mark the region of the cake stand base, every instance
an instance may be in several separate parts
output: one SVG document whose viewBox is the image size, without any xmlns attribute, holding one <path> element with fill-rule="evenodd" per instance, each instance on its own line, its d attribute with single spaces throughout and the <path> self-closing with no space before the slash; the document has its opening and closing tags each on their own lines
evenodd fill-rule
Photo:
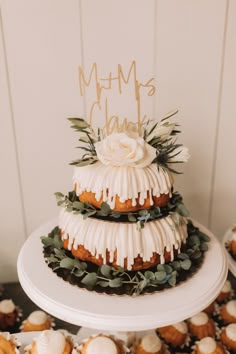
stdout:
<svg viewBox="0 0 236 354">
<path fill-rule="evenodd" d="M 227 261 L 225 253 L 219 242 L 210 232 L 200 225 L 201 230 L 210 236 L 209 250 L 205 255 L 204 261 L 200 269 L 187 281 L 173 288 L 156 293 L 137 296 L 121 296 L 100 294 L 81 289 L 66 282 L 57 276 L 45 263 L 40 236 L 48 234 L 57 224 L 57 220 L 52 220 L 32 233 L 23 246 L 20 252 L 17 265 L 19 280 L 26 294 L 40 307 L 45 311 L 58 318 L 75 325 L 109 331 L 130 332 L 148 330 L 179 322 L 193 315 L 207 307 L 218 295 L 227 277 Z"/>
</svg>

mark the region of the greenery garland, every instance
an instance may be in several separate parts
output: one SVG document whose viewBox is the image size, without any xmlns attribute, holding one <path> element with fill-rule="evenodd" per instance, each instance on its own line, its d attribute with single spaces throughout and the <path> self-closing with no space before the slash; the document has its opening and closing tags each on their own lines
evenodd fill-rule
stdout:
<svg viewBox="0 0 236 354">
<path fill-rule="evenodd" d="M 75 191 L 70 191 L 67 196 L 66 196 L 59 192 L 55 193 L 57 201 L 57 205 L 65 208 L 66 212 L 71 212 L 74 214 L 81 214 L 85 220 L 87 217 L 94 217 L 100 219 L 112 221 L 127 222 L 132 222 L 137 223 L 138 230 L 144 227 L 146 222 L 151 220 L 155 220 L 163 217 L 169 214 L 171 214 L 176 224 L 179 224 L 180 220 L 180 216 L 187 217 L 189 214 L 183 203 L 183 200 L 181 196 L 178 192 L 173 193 L 173 194 L 166 206 L 160 207 L 154 206 L 149 209 L 145 209 L 133 212 L 120 212 L 112 210 L 107 203 L 103 202 L 100 209 L 95 208 L 94 206 L 88 203 L 82 203 L 77 195 Z"/>
<path fill-rule="evenodd" d="M 157 291 L 176 286 L 180 282 L 185 280 L 199 268 L 203 260 L 204 254 L 208 249 L 208 243 L 211 239 L 198 228 L 194 226 L 192 222 L 188 221 L 187 230 L 188 228 L 188 237 L 183 251 L 179 253 L 174 261 L 164 264 L 160 264 L 148 270 L 142 271 L 126 271 L 122 268 L 117 269 L 109 265 L 97 266 L 88 262 L 81 261 L 73 256 L 70 251 L 64 250 L 62 240 L 60 234 L 60 230 L 57 226 L 46 236 L 41 237 L 44 249 L 44 256 L 49 267 L 61 277 L 66 280 L 81 287 L 101 292 L 120 294 L 138 295 L 147 292 Z"/>
</svg>

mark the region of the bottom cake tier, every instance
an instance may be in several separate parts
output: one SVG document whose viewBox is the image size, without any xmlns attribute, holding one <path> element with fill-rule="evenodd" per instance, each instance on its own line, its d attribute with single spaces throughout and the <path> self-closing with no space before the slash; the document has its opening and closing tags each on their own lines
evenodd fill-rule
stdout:
<svg viewBox="0 0 236 354">
<path fill-rule="evenodd" d="M 201 267 L 210 238 L 190 221 L 183 218 L 177 226 L 170 216 L 147 223 L 142 233 L 136 229 L 136 224 L 121 224 L 92 219 L 87 223 L 90 233 L 78 227 L 78 221 L 75 228 L 72 223 L 74 215 L 67 213 L 61 223 L 61 228 L 56 227 L 46 236 L 42 237 L 45 260 L 49 267 L 60 277 L 72 284 L 90 290 L 102 293 L 122 295 L 135 295 L 160 291 L 177 285 L 185 281 L 190 277 Z M 94 254 L 93 258 L 99 261 L 102 257 L 95 247 L 104 249 L 106 243 L 108 248 L 112 243 L 123 257 L 121 261 L 128 260 L 123 254 L 128 254 L 131 260 L 135 262 L 136 269 L 129 267 L 130 269 L 115 265 L 111 261 L 105 264 L 98 262 L 85 261 L 83 255 L 88 254 L 84 251 L 78 254 L 79 244 L 75 231 L 76 229 L 79 237 L 83 235 L 85 240 L 81 242 L 87 245 Z M 104 228 L 111 233 L 103 232 Z M 142 262 L 136 261 L 139 256 Z M 149 259 L 155 260 L 154 265 Z"/>
</svg>

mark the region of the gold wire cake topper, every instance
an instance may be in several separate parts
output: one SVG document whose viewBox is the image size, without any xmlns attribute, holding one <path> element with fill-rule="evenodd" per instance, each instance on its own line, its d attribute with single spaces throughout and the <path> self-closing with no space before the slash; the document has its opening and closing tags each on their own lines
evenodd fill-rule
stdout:
<svg viewBox="0 0 236 354">
<path fill-rule="evenodd" d="M 156 88 L 154 84 L 154 77 L 142 83 L 138 78 L 136 61 L 134 59 L 126 72 L 121 64 L 118 64 L 116 73 L 109 72 L 108 77 L 100 77 L 97 63 L 93 64 L 88 75 L 85 75 L 84 70 L 80 65 L 79 68 L 79 79 L 80 95 L 85 97 L 86 89 L 92 88 L 91 86 L 95 87 L 95 98 L 88 110 L 88 121 L 91 127 L 93 127 L 96 113 L 100 113 L 103 112 L 105 120 L 105 125 L 104 129 L 107 135 L 111 134 L 114 132 L 119 132 L 128 131 L 130 127 L 135 125 L 141 136 L 142 128 L 147 122 L 147 117 L 141 114 L 141 89 L 147 89 L 147 95 L 152 96 L 155 94 Z M 134 93 L 136 109 L 136 121 L 132 122 L 126 117 L 122 118 L 118 115 L 113 115 L 109 113 L 110 104 L 108 94 L 113 90 L 115 86 L 118 87 L 118 93 L 123 96 L 124 90 L 132 85 L 134 89 Z"/>
</svg>

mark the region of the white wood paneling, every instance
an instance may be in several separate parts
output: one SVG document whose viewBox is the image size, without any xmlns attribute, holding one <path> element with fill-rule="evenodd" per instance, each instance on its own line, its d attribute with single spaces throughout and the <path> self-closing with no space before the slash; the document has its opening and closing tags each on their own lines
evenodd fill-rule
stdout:
<svg viewBox="0 0 236 354">
<path fill-rule="evenodd" d="M 222 98 L 219 103 L 220 111 L 219 130 L 217 142 L 217 154 L 215 174 L 215 178 L 212 217 L 212 228 L 220 238 L 228 228 L 236 223 L 236 188 L 235 184 L 236 180 L 236 168 L 235 164 L 236 144 L 235 134 L 236 126 L 235 81 L 236 83 L 236 24 L 235 20 L 236 16 L 236 2 L 231 0 L 229 4 L 228 21 L 226 43 L 226 47 L 223 76 Z"/>
<path fill-rule="evenodd" d="M 157 30 L 156 75 L 159 86 L 156 103 L 156 110 L 159 117 L 164 116 L 169 110 L 179 109 L 177 120 L 181 127 L 182 133 L 181 140 L 190 150 L 191 158 L 186 166 L 178 169 L 184 171 L 184 175 L 177 178 L 177 186 L 184 198 L 185 202 L 193 217 L 207 226 L 209 221 L 210 201 L 214 158 L 215 140 L 217 121 L 217 111 L 219 95 L 221 65 L 226 7 L 226 1 L 204 0 L 196 1 L 180 0 L 159 0 L 157 10 Z"/>
<path fill-rule="evenodd" d="M 0 177 L 0 193 L 1 197 L 0 210 L 0 237 L 1 241 L 0 256 L 0 282 L 11 281 L 16 280 L 16 259 L 21 245 L 25 239 L 23 207 L 20 189 L 20 183 L 16 148 L 14 118 L 14 114 L 11 102 L 11 88 L 9 84 L 7 66 L 7 58 L 5 48 L 5 40 L 1 12 L 0 8 L 0 164 L 1 168 Z"/>
<path fill-rule="evenodd" d="M 69 123 L 66 118 L 72 116 L 83 115 L 83 103 L 78 93 L 78 80 L 77 75 L 78 65 L 81 61 L 81 53 L 79 13 L 78 0 L 73 0 L 66 2 L 62 0 L 40 1 L 22 0 L 24 1 L 3 1 L 3 13 L 10 80 L 12 89 L 12 98 L 14 109 L 17 142 L 24 200 L 26 215 L 27 232 L 29 233 L 43 222 L 57 215 L 58 211 L 53 193 L 59 191 L 66 192 L 72 188 L 72 168 L 68 165 L 75 153 L 76 139 L 74 134 L 69 128 Z"/>
</svg>

